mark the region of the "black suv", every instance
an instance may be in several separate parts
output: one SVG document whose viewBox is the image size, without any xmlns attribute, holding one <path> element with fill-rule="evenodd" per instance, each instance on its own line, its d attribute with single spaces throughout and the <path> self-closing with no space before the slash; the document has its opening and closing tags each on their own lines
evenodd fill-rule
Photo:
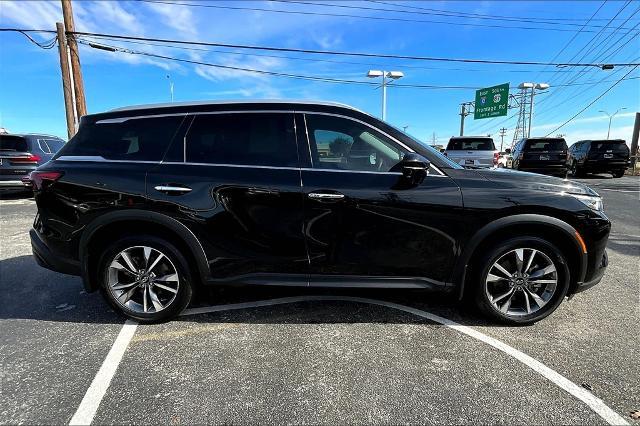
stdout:
<svg viewBox="0 0 640 426">
<path fill-rule="evenodd" d="M 568 147 L 566 141 L 562 138 L 524 138 L 515 144 L 512 154 L 513 158 L 512 164 L 512 168 L 519 170 L 560 176 L 565 177 L 568 169 L 566 164 Z"/>
<path fill-rule="evenodd" d="M 50 160 L 55 154 L 65 143 L 63 140 L 55 136 L 38 134 L 31 134 L 17 135 L 0 133 L 0 191 L 24 191 L 26 186 L 29 173 L 36 169 L 36 167 Z"/>
<path fill-rule="evenodd" d="M 599 282 L 607 265 L 606 246 L 610 226 L 597 193 L 582 184 L 510 170 L 472 170 L 464 168 L 397 129 L 365 113 L 336 103 L 256 102 L 175 104 L 127 108 L 83 117 L 78 133 L 52 160 L 32 174 L 38 212 L 31 235 L 34 256 L 43 267 L 82 276 L 86 291 L 101 290 L 109 303 L 128 316 L 144 322 L 164 320 L 178 314 L 189 303 L 193 290 L 202 285 L 234 284 L 439 289 L 473 301 L 488 315 L 510 323 L 530 323 L 551 314 L 564 298 Z"/>
<path fill-rule="evenodd" d="M 625 141 L 620 139 L 615 140 L 586 140 L 580 141 L 572 145 L 569 149 L 569 155 L 567 161 L 573 176 L 579 176 L 589 173 L 611 173 L 615 178 L 619 178 L 623 176 L 626 170 L 630 165 L 630 151 Z"/>
</svg>

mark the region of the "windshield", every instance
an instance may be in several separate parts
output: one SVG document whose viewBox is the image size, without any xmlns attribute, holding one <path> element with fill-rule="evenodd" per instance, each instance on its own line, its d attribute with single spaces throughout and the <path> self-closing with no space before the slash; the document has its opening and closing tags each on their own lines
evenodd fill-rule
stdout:
<svg viewBox="0 0 640 426">
<path fill-rule="evenodd" d="M 445 162 L 450 168 L 459 169 L 464 169 L 464 167 L 459 164 L 452 161 L 451 159 L 444 155 L 436 149 L 431 146 L 419 141 L 414 138 L 413 139 L 422 146 L 426 148 L 432 154 L 438 156 L 438 158 Z"/>
<path fill-rule="evenodd" d="M 629 149 L 627 145 L 624 141 L 620 140 L 621 141 L 592 141 L 590 151 L 597 151 L 602 152 L 611 151 L 617 153 L 623 153 L 625 154 L 629 152 Z"/>
<path fill-rule="evenodd" d="M 567 146 L 564 139 L 530 139 L 527 141 L 524 151 L 562 151 L 567 150 Z"/>
<path fill-rule="evenodd" d="M 484 150 L 491 151 L 495 150 L 495 146 L 492 139 L 488 138 L 458 138 L 454 139 L 451 139 L 447 147 L 447 150 Z"/>
<path fill-rule="evenodd" d="M 27 152 L 28 148 L 26 140 L 22 137 L 9 135 L 0 135 L 0 151 L 6 151 Z"/>
</svg>

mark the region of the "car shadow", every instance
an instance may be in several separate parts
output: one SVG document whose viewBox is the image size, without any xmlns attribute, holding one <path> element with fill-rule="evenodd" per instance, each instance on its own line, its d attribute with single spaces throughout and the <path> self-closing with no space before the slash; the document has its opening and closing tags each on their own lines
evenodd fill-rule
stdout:
<svg viewBox="0 0 640 426">
<path fill-rule="evenodd" d="M 56 273 L 40 267 L 29 254 L 0 260 L 0 292 L 2 299 L 0 306 L 0 319 L 19 319 L 60 322 L 117 324 L 124 322 L 124 317 L 115 312 L 102 297 L 100 292 L 86 293 L 79 277 Z M 200 290 L 190 308 L 250 302 L 289 297 L 317 296 L 366 298 L 393 303 L 425 311 L 468 325 L 493 326 L 504 326 L 486 320 L 451 296 L 422 290 L 391 289 L 304 288 L 280 286 L 222 286 Z M 432 323 L 426 319 L 386 307 L 347 301 L 304 301 L 284 305 L 228 311 L 212 314 L 200 314 L 183 317 L 175 321 L 216 322 L 283 323 L 299 324 L 320 323 Z"/>
<path fill-rule="evenodd" d="M 15 190 L 0 190 L 0 200 L 14 200 L 29 199 L 33 199 L 33 191 Z"/>
</svg>

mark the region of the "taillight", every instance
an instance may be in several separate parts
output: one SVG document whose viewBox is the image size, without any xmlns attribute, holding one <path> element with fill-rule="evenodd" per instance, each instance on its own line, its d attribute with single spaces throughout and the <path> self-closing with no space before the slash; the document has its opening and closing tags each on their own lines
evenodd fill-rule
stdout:
<svg viewBox="0 0 640 426">
<path fill-rule="evenodd" d="M 34 190 L 39 190 L 63 177 L 63 172 L 55 171 L 34 171 L 29 174 L 29 179 L 32 183 Z"/>
<path fill-rule="evenodd" d="M 32 154 L 28 154 L 28 155 L 20 157 L 15 157 L 10 159 L 10 162 L 13 164 L 37 163 L 41 158 L 40 156 Z"/>
<path fill-rule="evenodd" d="M 499 152 L 494 152 L 493 160 L 493 164 L 496 165 L 498 164 L 499 156 L 500 156 Z"/>
</svg>

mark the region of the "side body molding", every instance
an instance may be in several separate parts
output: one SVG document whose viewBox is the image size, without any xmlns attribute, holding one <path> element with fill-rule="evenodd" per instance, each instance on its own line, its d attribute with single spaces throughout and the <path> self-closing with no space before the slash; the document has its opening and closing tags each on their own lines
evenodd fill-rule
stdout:
<svg viewBox="0 0 640 426">
<path fill-rule="evenodd" d="M 579 261 L 577 278 L 572 278 L 572 284 L 583 282 L 586 274 L 587 262 L 587 254 L 583 253 L 581 245 L 576 236 L 577 231 L 573 226 L 557 218 L 551 216 L 535 214 L 518 214 L 500 218 L 489 223 L 478 230 L 471 238 L 465 246 L 457 262 L 453 272 L 452 281 L 459 289 L 459 298 L 462 299 L 465 289 L 465 282 L 471 259 L 476 249 L 486 238 L 502 229 L 516 225 L 543 225 L 562 233 L 573 242 Z"/>
<path fill-rule="evenodd" d="M 208 260 L 202 246 L 197 238 L 188 227 L 175 219 L 160 213 L 145 210 L 133 209 L 122 211 L 114 211 L 103 215 L 91 222 L 85 229 L 80 240 L 79 248 L 79 255 L 83 285 L 87 291 L 92 291 L 96 290 L 96 284 L 89 281 L 88 264 L 89 259 L 88 244 L 95 233 L 105 226 L 111 225 L 118 222 L 135 221 L 141 221 L 162 226 L 174 232 L 189 248 L 197 264 L 200 277 L 204 282 L 209 276 Z"/>
</svg>

